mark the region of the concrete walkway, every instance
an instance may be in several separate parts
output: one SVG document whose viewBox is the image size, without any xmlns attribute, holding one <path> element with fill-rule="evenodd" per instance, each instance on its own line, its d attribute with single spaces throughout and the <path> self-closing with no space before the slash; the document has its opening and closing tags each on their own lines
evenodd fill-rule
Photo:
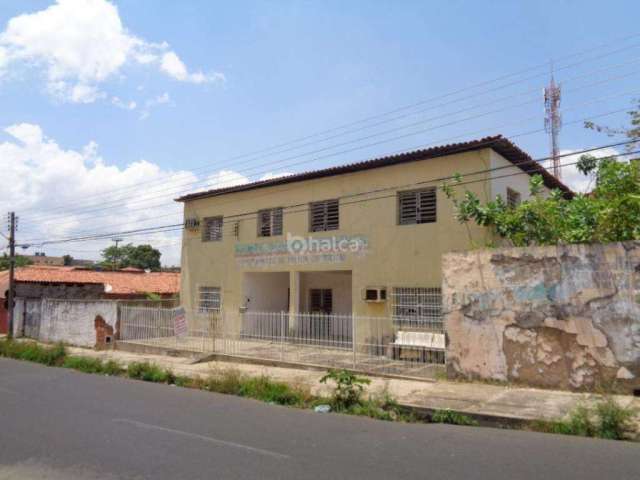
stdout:
<svg viewBox="0 0 640 480">
<path fill-rule="evenodd" d="M 448 409 L 483 417 L 492 420 L 504 420 L 527 421 L 539 419 L 557 419 L 563 417 L 579 404 L 592 402 L 598 399 L 597 395 L 557 391 L 462 382 L 440 381 L 418 381 L 370 377 L 371 381 L 368 391 L 372 393 L 382 392 L 386 389 L 400 404 L 428 410 L 435 409 Z M 251 376 L 267 375 L 275 380 L 306 386 L 315 394 L 328 394 L 330 387 L 319 383 L 319 379 L 323 376 L 323 372 L 280 367 L 218 361 L 194 364 L 192 359 L 159 355 L 133 353 L 115 350 L 98 351 L 84 348 L 68 347 L 70 354 L 117 361 L 124 366 L 135 361 L 147 361 L 172 370 L 175 374 L 193 377 L 204 377 L 226 369 L 234 369 Z M 621 406 L 631 406 L 640 410 L 640 399 L 632 396 L 614 396 Z"/>
</svg>

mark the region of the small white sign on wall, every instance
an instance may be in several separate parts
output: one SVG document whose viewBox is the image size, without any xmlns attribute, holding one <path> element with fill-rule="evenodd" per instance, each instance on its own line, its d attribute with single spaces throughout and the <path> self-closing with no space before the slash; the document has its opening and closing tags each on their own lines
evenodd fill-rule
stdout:
<svg viewBox="0 0 640 480">
<path fill-rule="evenodd" d="M 182 307 L 178 307 L 180 308 L 175 309 L 174 316 L 174 334 L 179 337 L 187 335 L 188 331 L 185 309 Z"/>
</svg>

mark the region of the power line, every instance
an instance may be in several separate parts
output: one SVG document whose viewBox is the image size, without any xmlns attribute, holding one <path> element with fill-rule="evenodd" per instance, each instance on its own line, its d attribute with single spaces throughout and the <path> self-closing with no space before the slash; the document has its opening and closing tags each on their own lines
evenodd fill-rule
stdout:
<svg viewBox="0 0 640 480">
<path fill-rule="evenodd" d="M 406 110 L 414 107 L 423 105 L 437 99 L 446 98 L 483 86 L 533 70 L 534 70 L 546 65 L 542 64 L 518 72 L 502 76 L 492 80 L 481 82 L 473 86 L 464 88 L 448 93 L 444 95 L 436 96 L 382 113 L 352 122 L 317 133 L 300 138 L 286 143 L 249 153 L 232 157 L 230 160 L 235 160 L 267 151 L 311 138 L 314 138 L 322 134 L 331 132 L 363 123 L 372 119 L 382 118 L 391 114 Z M 578 65 L 605 57 L 611 56 L 615 54 L 632 48 L 636 48 L 638 44 L 625 46 L 598 56 L 578 62 L 560 67 L 556 70 L 561 70 L 574 67 Z M 159 182 L 174 175 L 173 172 L 165 176 L 134 185 L 112 190 L 112 192 L 129 190 L 133 188 L 139 188 L 139 185 Z M 617 42 L 611 42 L 597 47 L 562 57 L 560 59 L 566 59 L 591 53 L 592 51 L 619 44 Z M 544 74 L 539 74 L 534 76 L 519 80 L 506 85 L 501 85 L 488 92 L 499 90 L 511 85 L 537 77 Z M 624 38 L 627 40 L 640 36 L 640 34 L 635 34 Z M 210 164 L 191 170 L 194 172 L 202 168 L 206 168 L 214 164 Z M 49 210 L 51 211 L 68 207 L 64 205 L 53 208 Z M 99 195 L 102 197 L 109 192 L 103 192 Z M 271 154 L 284 153 L 282 152 L 274 152 Z M 464 97 L 465 100 L 472 97 Z M 320 141 L 325 141 L 328 139 L 324 139 Z M 475 93 L 474 97 L 479 94 Z"/>
<path fill-rule="evenodd" d="M 47 241 L 37 244 L 42 246 L 52 244 L 105 239 L 114 236 L 127 236 L 142 233 L 148 234 L 182 230 L 184 226 L 180 223 L 118 232 L 108 232 L 92 235 Z M 411 187 L 455 179 L 455 175 L 435 178 L 403 185 L 396 185 L 368 191 L 334 197 L 340 200 L 392 190 L 402 189 Z M 467 176 L 474 176 L 486 173 L 512 168 L 521 168 L 526 165 L 536 170 L 532 173 L 538 173 L 543 167 L 539 163 L 548 160 L 553 157 L 545 157 L 515 164 L 489 168 L 464 174 Z M 608 148 L 630 144 L 636 140 L 629 140 L 569 153 L 560 156 L 562 157 L 580 155 Z M 289 205 L 280 207 L 291 213 L 304 212 L 308 211 L 308 202 Z M 245 217 L 258 214 L 258 210 L 254 210 L 227 216 L 223 221 L 236 222 L 231 218 Z M 628 152 L 610 157 L 617 157 L 631 155 L 638 152 Z M 290 208 L 307 207 L 301 210 L 291 212 Z M 485 182 L 489 179 L 481 179 L 472 182 Z M 377 198 L 369 198 L 360 201 L 371 201 Z M 517 174 L 528 174 L 528 171 L 524 170 Z"/>
<path fill-rule="evenodd" d="M 481 113 L 471 117 L 467 117 L 444 124 L 437 125 L 432 127 L 415 132 L 411 132 L 390 138 L 354 147 L 315 158 L 317 160 L 336 156 L 377 145 L 424 133 L 428 131 L 435 130 L 444 126 L 449 126 L 504 111 L 504 110 L 528 104 L 534 103 L 538 100 L 533 100 L 516 105 Z M 107 206 L 103 203 L 101 207 L 97 208 L 89 209 L 84 208 L 75 212 L 68 212 L 50 216 L 44 213 L 39 216 L 32 217 L 31 221 L 47 219 L 48 220 L 68 218 L 70 214 L 75 217 L 82 216 L 116 207 L 119 204 Z M 137 202 L 126 202 L 127 206 L 138 204 L 142 204 L 154 199 L 164 198 L 170 195 L 177 195 L 183 191 L 172 188 L 159 195 L 139 199 Z M 606 100 L 620 96 L 627 96 L 633 92 L 625 92 L 623 93 L 590 100 L 565 109 L 567 111 L 574 109 L 580 106 L 596 103 L 600 101 Z M 314 153 L 363 140 L 375 137 L 378 135 L 371 135 L 356 140 L 321 149 L 309 153 Z M 307 163 L 307 160 L 286 165 L 283 168 L 295 166 L 303 163 Z M 202 182 L 198 181 L 176 186 L 192 185 Z M 282 161 L 298 158 L 300 156 L 294 156 L 283 159 Z M 593 86 L 603 82 L 600 81 L 586 86 Z M 154 206 L 146 206 L 142 209 L 151 208 Z M 431 143 L 431 145 L 439 143 L 440 141 Z M 241 170 L 235 173 L 242 173 L 245 171 Z M 639 71 L 633 73 L 640 73 Z"/>
<path fill-rule="evenodd" d="M 515 138 L 528 135 L 542 131 L 543 129 L 530 130 L 532 131 L 521 132 L 515 135 L 508 137 L 503 137 L 511 140 Z M 628 109 L 625 108 L 609 112 L 595 116 L 590 116 L 587 118 L 592 119 L 607 115 L 621 111 L 626 111 Z M 155 219 L 165 217 L 170 215 L 162 215 L 160 216 L 154 217 L 141 221 L 133 222 L 136 223 L 141 223 Z M 583 118 L 566 123 L 566 125 L 581 123 L 587 119 Z M 393 154 L 405 152 L 406 148 L 397 152 L 393 152 Z M 147 209 L 152 206 L 147 206 L 142 209 Z M 105 214 L 101 216 L 106 216 L 110 214 Z M 86 230 L 86 232 L 90 232 L 90 230 Z M 163 203 L 158 206 L 164 205 Z M 100 216 L 94 216 L 95 218 Z M 82 231 L 77 233 L 83 233 Z"/>
</svg>

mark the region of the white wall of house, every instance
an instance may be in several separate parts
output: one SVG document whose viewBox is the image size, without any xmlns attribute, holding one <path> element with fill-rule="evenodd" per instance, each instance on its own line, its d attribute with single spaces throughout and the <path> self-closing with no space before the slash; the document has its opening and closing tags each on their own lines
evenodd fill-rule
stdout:
<svg viewBox="0 0 640 480">
<path fill-rule="evenodd" d="M 264 272 L 254 273 L 250 272 L 243 275 L 243 293 L 244 291 L 243 305 L 249 311 L 273 312 L 288 311 L 289 272 Z"/>
</svg>

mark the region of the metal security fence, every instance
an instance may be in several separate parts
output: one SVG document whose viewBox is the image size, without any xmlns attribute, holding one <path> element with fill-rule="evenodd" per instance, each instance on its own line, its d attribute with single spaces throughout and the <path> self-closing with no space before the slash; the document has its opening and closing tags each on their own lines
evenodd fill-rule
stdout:
<svg viewBox="0 0 640 480">
<path fill-rule="evenodd" d="M 388 374 L 417 378 L 432 377 L 445 363 L 445 336 L 443 330 L 435 328 L 432 321 L 429 329 L 408 329 L 396 323 L 392 317 L 372 317 L 315 313 L 261 312 L 250 311 L 233 315 L 223 315 L 217 311 L 207 312 L 184 310 L 180 308 L 160 309 L 121 306 L 120 311 L 120 341 L 202 353 L 217 353 L 243 358 L 276 361 L 327 368 L 346 368 L 373 374 Z M 182 321 L 182 314 L 188 326 L 181 334 L 177 334 L 176 323 Z"/>
<path fill-rule="evenodd" d="M 187 332 L 181 335 L 176 334 L 176 317 L 187 314 L 181 307 L 173 308 L 141 307 L 126 305 L 119 305 L 119 325 L 118 340 L 161 347 L 172 348 L 197 352 L 203 352 L 214 351 L 213 342 L 216 337 L 216 331 L 219 315 L 215 312 L 198 312 L 190 317 L 187 321 Z"/>
</svg>

